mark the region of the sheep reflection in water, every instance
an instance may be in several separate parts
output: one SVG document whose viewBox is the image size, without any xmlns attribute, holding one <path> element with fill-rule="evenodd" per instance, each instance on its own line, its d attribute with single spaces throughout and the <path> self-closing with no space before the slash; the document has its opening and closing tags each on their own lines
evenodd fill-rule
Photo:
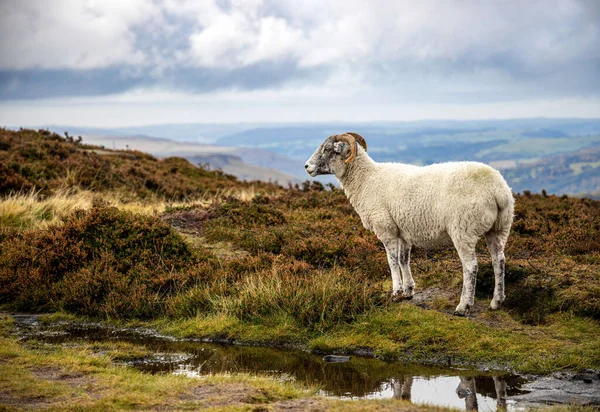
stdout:
<svg viewBox="0 0 600 412">
<path fill-rule="evenodd" d="M 465 409 L 468 411 L 478 411 L 478 406 L 476 384 L 476 379 L 473 377 L 460 377 L 460 382 L 456 390 L 458 397 L 465 400 Z M 393 380 L 392 384 L 393 392 L 393 398 L 409 401 L 412 401 L 412 394 L 413 376 L 404 376 L 397 379 Z M 507 405 L 506 399 L 507 397 L 507 383 L 502 377 L 493 377 L 495 397 L 497 403 L 496 406 L 498 411 L 506 411 Z"/>
<path fill-rule="evenodd" d="M 406 400 L 411 401 L 411 393 L 413 381 L 413 376 L 406 376 L 401 379 L 393 382 L 393 398 L 398 399 Z"/>
</svg>

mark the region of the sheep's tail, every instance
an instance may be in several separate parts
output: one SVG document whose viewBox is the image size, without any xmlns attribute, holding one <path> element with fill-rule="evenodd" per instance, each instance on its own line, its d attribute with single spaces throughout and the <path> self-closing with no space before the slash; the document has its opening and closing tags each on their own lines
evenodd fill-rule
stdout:
<svg viewBox="0 0 600 412">
<path fill-rule="evenodd" d="M 506 188 L 496 193 L 495 197 L 498 209 L 497 216 L 494 225 L 494 231 L 508 236 L 513 219 L 514 209 L 514 200 L 511 189 L 506 184 Z"/>
</svg>

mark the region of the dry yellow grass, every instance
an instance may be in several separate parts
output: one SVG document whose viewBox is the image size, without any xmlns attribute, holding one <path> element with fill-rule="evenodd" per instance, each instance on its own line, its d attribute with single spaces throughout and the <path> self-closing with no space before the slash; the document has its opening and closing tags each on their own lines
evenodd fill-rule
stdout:
<svg viewBox="0 0 600 412">
<path fill-rule="evenodd" d="M 207 206 L 221 198 L 232 197 L 245 201 L 250 200 L 259 194 L 259 190 L 253 187 L 240 189 L 225 189 L 215 194 L 208 195 L 198 198 L 177 202 L 169 202 L 159 198 L 139 200 L 132 194 L 116 192 L 94 192 L 86 190 L 70 189 L 62 189 L 48 197 L 40 196 L 38 192 L 16 193 L 0 198 L 0 227 L 10 227 L 22 229 L 42 229 L 52 225 L 61 224 L 64 218 L 77 209 L 86 210 L 90 209 L 95 199 L 107 202 L 119 209 L 143 215 L 154 215 L 163 213 L 169 208 L 196 206 Z"/>
</svg>

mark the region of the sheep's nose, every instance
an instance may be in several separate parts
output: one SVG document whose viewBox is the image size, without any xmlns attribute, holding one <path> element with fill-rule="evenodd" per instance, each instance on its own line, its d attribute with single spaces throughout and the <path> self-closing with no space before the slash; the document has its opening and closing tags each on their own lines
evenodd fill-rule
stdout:
<svg viewBox="0 0 600 412">
<path fill-rule="evenodd" d="M 305 169 L 308 169 L 309 165 L 307 164 L 305 164 Z"/>
</svg>

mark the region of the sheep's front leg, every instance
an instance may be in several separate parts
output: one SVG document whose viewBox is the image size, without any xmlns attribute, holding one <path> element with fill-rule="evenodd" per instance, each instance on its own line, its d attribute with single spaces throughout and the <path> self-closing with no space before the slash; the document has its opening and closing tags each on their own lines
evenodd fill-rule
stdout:
<svg viewBox="0 0 600 412">
<path fill-rule="evenodd" d="M 393 289 L 392 293 L 394 298 L 397 298 L 401 296 L 402 288 L 401 274 L 400 270 L 399 261 L 399 239 L 387 239 L 382 241 L 385 247 L 387 255 L 388 263 L 390 267 L 392 277 Z"/>
<path fill-rule="evenodd" d="M 415 283 L 412 277 L 410 267 L 410 260 L 411 246 L 405 242 L 401 239 L 398 240 L 399 248 L 399 253 L 398 257 L 400 268 L 401 269 L 404 297 L 408 299 L 412 299 L 414 292 L 414 287 Z"/>
</svg>

